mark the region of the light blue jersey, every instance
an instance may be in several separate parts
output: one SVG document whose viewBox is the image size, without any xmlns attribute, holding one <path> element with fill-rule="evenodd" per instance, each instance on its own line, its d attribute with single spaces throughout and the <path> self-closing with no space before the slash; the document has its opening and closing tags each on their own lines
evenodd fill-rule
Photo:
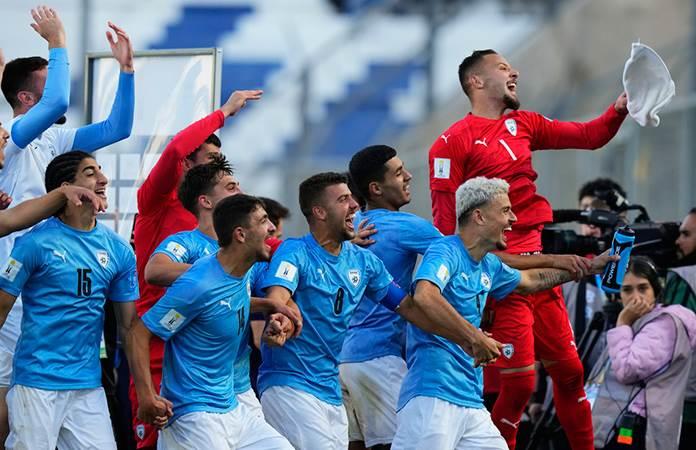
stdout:
<svg viewBox="0 0 696 450">
<path fill-rule="evenodd" d="M 171 260 L 180 263 L 191 264 L 204 257 L 215 253 L 220 249 L 217 241 L 203 233 L 198 229 L 176 233 L 166 238 L 154 251 L 153 255 L 159 253 L 167 255 Z M 249 344 L 250 327 L 246 326 L 242 337 L 238 354 L 235 360 L 234 368 L 235 374 L 234 385 L 236 394 L 243 393 L 251 389 L 251 385 L 249 376 L 250 370 L 250 360 L 251 348 Z M 251 281 L 253 295 L 261 296 L 255 290 L 264 274 L 268 263 L 257 263 L 259 269 L 254 271 L 254 277 Z"/>
<path fill-rule="evenodd" d="M 430 281 L 438 287 L 447 301 L 455 308 L 460 315 L 476 327 L 480 326 L 481 314 L 488 295 L 498 298 L 505 298 L 520 282 L 520 272 L 504 264 L 497 256 L 489 253 L 479 262 L 473 261 L 458 235 L 443 237 L 428 249 L 414 278 L 414 285 L 420 280 Z M 403 382 L 398 405 L 399 410 L 412 398 L 418 396 L 434 397 L 462 407 L 483 408 L 482 396 L 483 392 L 482 369 L 473 367 L 473 358 L 466 354 L 457 344 L 438 336 L 427 333 L 408 323 L 407 328 L 407 362 L 409 370 Z"/>
<path fill-rule="evenodd" d="M 329 404 L 342 405 L 342 399 L 338 376 L 339 356 L 350 319 L 359 301 L 366 295 L 381 302 L 387 295 L 392 278 L 380 260 L 372 253 L 345 241 L 338 256 L 332 255 L 319 245 L 311 233 L 299 238 L 288 239 L 277 249 L 261 287 L 282 286 L 290 291 L 302 314 L 304 327 L 299 337 L 288 340 L 283 347 L 269 347 L 262 343 L 262 364 L 259 370 L 258 388 L 261 393 L 272 386 L 289 386 L 306 392 Z"/>
<path fill-rule="evenodd" d="M 68 226 L 54 217 L 37 226 L 16 241 L 14 248 L 0 275 L 0 289 L 13 296 L 22 295 L 24 310 L 21 331 L 14 358 L 12 383 L 47 390 L 66 390 L 96 388 L 102 386 L 99 352 L 103 328 L 105 299 L 117 302 L 133 302 L 139 297 L 134 254 L 129 245 L 115 233 L 99 223 L 90 231 L 81 231 Z"/>
<path fill-rule="evenodd" d="M 182 415 L 196 411 L 222 413 L 230 411 L 237 406 L 234 383 L 234 361 L 248 324 L 250 305 L 251 282 L 258 267 L 254 265 L 243 277 L 234 277 L 225 272 L 217 258 L 217 253 L 197 260 L 191 268 L 176 280 L 163 296 L 142 318 L 145 325 L 151 332 L 165 341 L 161 395 L 173 403 L 174 414 L 172 422 Z"/>
<path fill-rule="evenodd" d="M 424 254 L 430 244 L 444 236 L 429 222 L 420 217 L 409 213 L 378 209 L 356 214 L 354 223 L 358 224 L 366 218 L 370 224 L 375 225 L 378 232 L 372 237 L 376 242 L 367 248 L 381 260 L 398 285 L 408 290 L 413 275 L 413 271 L 419 254 Z M 358 306 L 351 320 L 340 357 L 342 363 L 362 362 L 389 355 L 401 357 L 403 347 L 405 322 L 401 317 L 380 304 L 372 301 L 361 301 Z"/>
</svg>

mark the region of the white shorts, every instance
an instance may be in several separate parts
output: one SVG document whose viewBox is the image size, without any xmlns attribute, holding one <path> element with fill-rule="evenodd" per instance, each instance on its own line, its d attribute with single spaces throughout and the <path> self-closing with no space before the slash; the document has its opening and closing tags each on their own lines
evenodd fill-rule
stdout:
<svg viewBox="0 0 696 450">
<path fill-rule="evenodd" d="M 13 367 L 13 361 L 14 353 L 6 350 L 0 347 L 0 387 L 4 387 L 6 388 L 10 386 L 11 378 Z"/>
<path fill-rule="evenodd" d="M 255 393 L 251 387 L 248 390 L 240 394 L 237 394 L 237 398 L 238 402 L 245 405 L 252 414 L 260 416 L 265 421 L 261 405 Z"/>
<path fill-rule="evenodd" d="M 105 393 L 102 388 L 58 391 L 43 390 L 14 384 L 10 389 L 7 396 L 10 432 L 5 444 L 7 449 L 52 450 L 57 447 L 62 450 L 79 449 L 116 449 Z"/>
<path fill-rule="evenodd" d="M 264 391 L 261 398 L 261 402 L 264 414 L 268 423 L 285 436 L 296 449 L 307 450 L 344 450 L 348 448 L 348 426 L 346 412 L 343 406 L 332 405 L 322 401 L 310 394 L 287 386 L 274 386 Z"/>
<path fill-rule="evenodd" d="M 157 446 L 158 450 L 258 450 L 292 450 L 290 443 L 259 416 L 249 410 L 245 404 L 241 403 L 233 410 L 225 413 L 193 412 L 180 417 L 169 426 L 160 431 Z"/>
<path fill-rule="evenodd" d="M 343 391 L 343 398 L 348 418 L 350 441 L 364 441 L 366 447 L 382 444 L 391 444 L 396 430 L 396 410 L 401 384 L 407 372 L 406 362 L 401 357 L 393 356 L 386 356 L 367 361 L 356 363 L 346 363 L 339 365 L 341 383 Z"/>
<path fill-rule="evenodd" d="M 507 450 L 508 446 L 498 430 L 493 423 L 487 410 L 461 407 L 437 398 L 419 396 L 411 399 L 397 414 L 397 429 L 391 450 L 418 449 L 459 450 L 470 449 L 493 450 Z"/>
</svg>

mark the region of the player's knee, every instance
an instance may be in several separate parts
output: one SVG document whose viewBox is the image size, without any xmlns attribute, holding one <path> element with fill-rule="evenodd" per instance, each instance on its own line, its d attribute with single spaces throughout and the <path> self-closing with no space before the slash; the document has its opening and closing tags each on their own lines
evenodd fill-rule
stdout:
<svg viewBox="0 0 696 450">
<path fill-rule="evenodd" d="M 527 371 L 523 372 L 501 373 L 501 392 L 498 401 L 503 398 L 505 402 L 511 402 L 518 403 L 522 409 L 531 397 L 535 389 L 535 371 Z"/>
<path fill-rule="evenodd" d="M 577 358 L 555 362 L 546 366 L 545 367 L 555 385 L 561 387 L 582 387 L 583 385 L 584 370 L 581 361 Z"/>
</svg>

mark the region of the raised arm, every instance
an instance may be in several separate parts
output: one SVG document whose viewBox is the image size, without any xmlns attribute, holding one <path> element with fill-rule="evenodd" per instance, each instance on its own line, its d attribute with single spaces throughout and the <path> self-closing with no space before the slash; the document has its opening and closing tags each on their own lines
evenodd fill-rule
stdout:
<svg viewBox="0 0 696 450">
<path fill-rule="evenodd" d="M 235 91 L 221 108 L 200 120 L 195 122 L 177 134 L 167 146 L 145 181 L 138 191 L 138 203 L 140 211 L 153 209 L 176 188 L 179 180 L 173 175 L 179 173 L 179 168 L 185 158 L 203 144 L 210 135 L 223 126 L 226 118 L 235 114 L 242 109 L 248 100 L 259 100 L 263 91 L 257 90 L 255 91 Z"/>
<path fill-rule="evenodd" d="M 586 149 L 597 149 L 608 143 L 618 131 L 628 112 L 626 105 L 627 101 L 626 94 L 622 93 L 612 105 L 600 116 L 588 122 L 573 122 L 551 121 L 538 114 L 532 117 L 535 122 L 532 149 L 563 149 L 567 148 Z"/>
<path fill-rule="evenodd" d="M 88 201 L 94 206 L 95 212 L 105 211 L 105 205 L 104 200 L 97 196 L 93 191 L 77 186 L 62 186 L 41 197 L 26 201 L 7 211 L 0 212 L 0 236 L 4 236 L 13 232 L 30 227 L 42 220 L 52 215 L 62 208 L 67 202 L 71 202 L 76 206 L 81 206 L 83 201 Z"/>
<path fill-rule="evenodd" d="M 482 364 L 494 362 L 500 354 L 501 344 L 489 337 L 461 316 L 441 294 L 439 287 L 427 280 L 420 280 L 416 285 L 414 296 L 406 296 L 401 302 L 396 311 L 408 321 L 427 332 L 436 334 L 454 342 L 463 348 L 465 352 L 473 357 L 475 366 Z"/>
<path fill-rule="evenodd" d="M 112 144 L 130 136 L 133 124 L 135 96 L 134 91 L 134 78 L 133 49 L 129 38 L 124 30 L 109 21 L 108 25 L 112 30 L 116 37 L 108 30 L 106 34 L 113 56 L 119 63 L 120 67 L 119 84 L 110 114 L 106 120 L 78 128 L 75 135 L 73 149 L 91 152 Z"/>
<path fill-rule="evenodd" d="M 34 22 L 30 26 L 48 42 L 49 50 L 48 69 L 43 93 L 39 96 L 29 91 L 22 91 L 17 94 L 24 105 L 30 109 L 14 123 L 11 132 L 11 138 L 18 148 L 24 148 L 65 114 L 68 108 L 70 92 L 70 77 L 65 34 L 61 20 L 53 9 L 45 7 L 38 7 L 32 10 L 32 15 Z"/>
<path fill-rule="evenodd" d="M 191 267 L 191 264 L 175 262 L 168 255 L 156 252 L 149 260 L 146 265 L 144 274 L 147 282 L 154 285 L 165 286 L 169 286 L 178 278 Z"/>
</svg>

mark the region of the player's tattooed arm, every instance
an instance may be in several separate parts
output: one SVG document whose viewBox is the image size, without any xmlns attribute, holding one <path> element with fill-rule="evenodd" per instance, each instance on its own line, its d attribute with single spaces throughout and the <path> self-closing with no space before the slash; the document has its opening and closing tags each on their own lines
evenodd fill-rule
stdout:
<svg viewBox="0 0 696 450">
<path fill-rule="evenodd" d="M 4 291 L 0 290 L 0 330 L 2 327 L 7 317 L 15 302 L 16 297 Z"/>
<path fill-rule="evenodd" d="M 524 270 L 520 272 L 521 275 L 520 282 L 514 291 L 521 294 L 528 294 L 546 290 L 563 283 L 573 280 L 571 273 L 565 270 L 548 268 L 546 269 L 536 269 Z"/>
<path fill-rule="evenodd" d="M 591 264 L 589 259 L 576 255 L 554 255 L 548 254 L 526 255 L 518 255 L 501 252 L 495 253 L 506 265 L 519 270 L 523 270 L 543 268 L 550 268 L 566 270 L 571 273 L 575 280 L 579 280 L 588 275 Z"/>
</svg>

